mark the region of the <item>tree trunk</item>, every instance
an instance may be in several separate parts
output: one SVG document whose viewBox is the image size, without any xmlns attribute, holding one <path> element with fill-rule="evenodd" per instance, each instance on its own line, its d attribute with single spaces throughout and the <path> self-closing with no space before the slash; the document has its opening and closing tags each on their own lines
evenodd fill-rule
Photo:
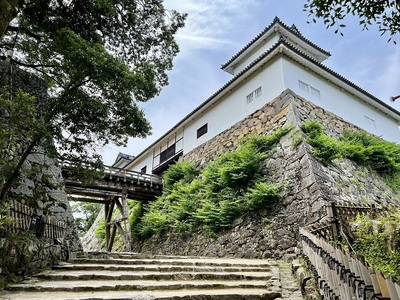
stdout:
<svg viewBox="0 0 400 300">
<path fill-rule="evenodd" d="M 0 0 L 0 40 L 2 39 L 9 24 L 17 15 L 20 0 Z"/>
<path fill-rule="evenodd" d="M 17 165 L 13 171 L 13 172 L 10 177 L 6 179 L 4 184 L 1 186 L 0 195 L 0 202 L 2 202 L 5 200 L 7 193 L 10 189 L 11 188 L 13 183 L 18 177 L 20 173 L 20 171 L 23 165 L 27 158 L 34 148 L 38 143 L 40 139 L 35 139 L 31 141 L 31 142 L 25 150 L 19 160 Z"/>
</svg>

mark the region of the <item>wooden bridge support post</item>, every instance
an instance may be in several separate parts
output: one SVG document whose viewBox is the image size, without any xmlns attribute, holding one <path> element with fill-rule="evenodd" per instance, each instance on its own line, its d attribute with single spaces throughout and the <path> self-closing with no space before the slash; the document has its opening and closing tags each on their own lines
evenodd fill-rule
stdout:
<svg viewBox="0 0 400 300">
<path fill-rule="evenodd" d="M 113 244 L 115 236 L 115 228 L 113 228 L 113 232 L 111 232 L 111 225 L 112 227 L 111 221 L 114 208 L 115 204 L 115 200 L 113 198 L 110 202 L 105 204 L 105 221 L 106 239 L 106 243 L 107 251 L 111 251 Z"/>
<path fill-rule="evenodd" d="M 117 229 L 119 233 L 125 246 L 125 251 L 131 251 L 132 247 L 131 240 L 131 234 L 129 222 L 129 214 L 127 200 L 127 194 L 126 190 L 124 190 L 121 197 L 114 197 L 110 202 L 105 204 L 105 215 L 106 239 L 107 251 L 111 251 L 114 243 L 116 233 Z M 113 220 L 112 219 L 115 206 L 117 207 L 120 213 L 120 218 Z"/>
<path fill-rule="evenodd" d="M 125 235 L 126 249 L 127 251 L 131 251 L 132 249 L 132 238 L 130 225 L 129 220 L 129 214 L 128 203 L 127 198 L 128 194 L 126 189 L 124 189 L 122 193 L 121 201 L 122 203 L 123 217 L 125 220 Z"/>
</svg>

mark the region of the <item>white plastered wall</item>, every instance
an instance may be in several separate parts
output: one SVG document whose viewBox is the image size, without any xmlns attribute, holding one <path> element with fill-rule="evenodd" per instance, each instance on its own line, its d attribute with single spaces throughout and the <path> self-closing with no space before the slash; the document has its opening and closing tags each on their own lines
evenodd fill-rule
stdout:
<svg viewBox="0 0 400 300">
<path fill-rule="evenodd" d="M 184 153 L 187 153 L 196 147 L 202 144 L 235 124 L 260 108 L 280 94 L 284 90 L 282 72 L 281 59 L 277 59 L 260 72 L 248 79 L 238 87 L 231 91 L 222 99 L 216 104 L 210 107 L 200 115 L 185 126 L 184 143 Z M 247 104 L 246 100 L 246 96 L 261 86 L 263 95 Z M 208 124 L 208 132 L 199 138 L 197 138 L 197 130 L 206 123 Z"/>
<path fill-rule="evenodd" d="M 321 107 L 341 117 L 345 120 L 371 133 L 381 137 L 389 141 L 400 142 L 400 134 L 398 122 L 370 105 L 329 81 L 308 70 L 291 60 L 286 58 L 282 63 L 285 87 L 290 89 L 301 96 Z M 300 89 L 299 84 L 299 80 L 307 84 L 320 91 L 320 99 Z"/>
<path fill-rule="evenodd" d="M 279 35 L 273 35 L 275 36 L 270 36 L 259 44 L 257 48 L 254 49 L 244 58 L 236 65 L 234 67 L 233 71 L 233 75 L 236 75 L 251 64 L 251 63 L 265 52 L 269 50 L 271 47 L 277 43 L 279 39 Z"/>
<path fill-rule="evenodd" d="M 176 153 L 182 148 L 184 154 L 192 150 L 235 124 L 257 110 L 276 97 L 284 90 L 281 57 L 265 66 L 262 71 L 255 73 L 252 77 L 245 80 L 238 86 L 234 88 L 221 98 L 216 104 L 212 105 L 177 129 L 157 143 L 148 151 L 138 158 L 128 169 L 138 171 L 146 165 L 148 172 L 158 165 L 159 162 L 157 156 L 175 141 L 183 137 L 181 141 L 177 142 Z M 262 88 L 262 95 L 247 105 L 246 96 L 261 86 Z M 197 130 L 206 123 L 208 124 L 208 129 L 207 133 L 197 139 Z"/>
</svg>

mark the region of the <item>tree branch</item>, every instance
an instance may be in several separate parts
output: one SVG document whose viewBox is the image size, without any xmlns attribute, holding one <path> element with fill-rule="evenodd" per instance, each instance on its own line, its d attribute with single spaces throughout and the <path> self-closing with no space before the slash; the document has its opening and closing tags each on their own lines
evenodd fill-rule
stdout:
<svg viewBox="0 0 400 300">
<path fill-rule="evenodd" d="M 0 17 L 0 41 L 4 35 L 9 24 L 17 15 L 20 2 L 19 0 L 0 0 L 0 12 L 1 10 Z"/>
<path fill-rule="evenodd" d="M 5 200 L 7 193 L 10 189 L 11 188 L 14 181 L 18 176 L 23 165 L 29 155 L 32 151 L 35 146 L 39 143 L 40 139 L 41 138 L 34 138 L 25 150 L 22 155 L 17 165 L 13 171 L 13 172 L 6 180 L 0 191 L 0 202 L 2 202 Z"/>
<path fill-rule="evenodd" d="M 15 32 L 22 31 L 28 35 L 29 36 L 35 39 L 39 42 L 41 39 L 41 37 L 40 36 L 36 34 L 24 27 L 20 27 L 22 28 L 15 26 L 8 26 L 7 30 Z"/>
<path fill-rule="evenodd" d="M 41 67 L 53 68 L 57 67 L 55 65 L 39 64 L 30 64 L 24 63 L 14 59 L 10 60 L 17 65 L 30 68 L 36 68 L 34 69 Z M 0 56 L 0 60 L 5 60 L 8 58 L 5 56 Z"/>
</svg>

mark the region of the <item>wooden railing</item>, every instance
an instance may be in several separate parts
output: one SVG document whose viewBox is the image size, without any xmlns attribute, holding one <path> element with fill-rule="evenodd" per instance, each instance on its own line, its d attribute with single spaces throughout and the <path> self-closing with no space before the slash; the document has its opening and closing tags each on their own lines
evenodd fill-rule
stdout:
<svg viewBox="0 0 400 300">
<path fill-rule="evenodd" d="M 121 179 L 125 182 L 135 182 L 138 184 L 149 184 L 151 187 L 154 184 L 163 185 L 162 178 L 156 175 L 143 173 L 135 171 L 118 168 L 104 165 L 104 172 L 105 178 L 110 180 L 115 179 Z M 60 162 L 62 169 L 67 171 L 71 166 L 70 162 L 66 161 Z"/>
<path fill-rule="evenodd" d="M 150 174 L 141 173 L 136 171 L 127 170 L 119 168 L 116 168 L 108 166 L 104 166 L 104 172 L 106 176 L 110 179 L 115 178 L 121 178 L 124 182 L 128 181 L 135 182 L 138 184 L 148 183 L 151 187 L 154 184 L 162 185 L 163 183 L 162 178 L 156 175 Z"/>
<path fill-rule="evenodd" d="M 366 265 L 363 261 L 362 257 L 354 257 L 328 242 L 310 232 L 302 227 L 300 234 L 302 241 L 304 255 L 306 255 L 317 277 L 321 294 L 327 299 L 340 299 L 344 300 L 351 299 L 383 299 L 400 300 L 400 286 L 398 282 L 394 282 L 391 278 L 385 278 L 381 273 Z"/>
<path fill-rule="evenodd" d="M 344 222 L 348 221 L 356 216 L 360 214 L 379 214 L 380 209 L 372 205 L 354 205 L 342 202 L 337 203 L 330 203 L 327 207 L 327 215 L 322 222 L 311 224 L 306 227 L 300 229 L 300 235 L 303 247 L 303 252 L 309 262 L 309 266 L 317 277 L 321 295 L 326 299 L 341 300 L 379 299 L 392 300 L 400 300 L 400 284 L 389 278 L 385 278 L 381 273 L 366 265 L 363 257 L 355 254 L 351 254 L 344 251 L 327 239 L 334 240 L 341 234 L 339 227 L 345 226 Z"/>
<path fill-rule="evenodd" d="M 52 239 L 63 239 L 65 235 L 66 228 L 65 224 L 53 216 L 40 216 L 35 213 L 35 209 L 33 208 L 15 201 L 11 205 L 9 212 L 9 218 L 11 219 L 9 223 L 7 223 L 6 229 L 11 232 L 16 233 L 27 231 L 33 231 L 38 237 L 42 237 Z"/>
<path fill-rule="evenodd" d="M 18 202 L 13 202 L 10 208 L 9 215 L 11 219 L 11 223 L 9 225 L 9 229 L 11 232 L 18 233 L 18 232 L 30 230 L 31 226 L 34 209 L 28 206 L 22 204 Z"/>
</svg>

